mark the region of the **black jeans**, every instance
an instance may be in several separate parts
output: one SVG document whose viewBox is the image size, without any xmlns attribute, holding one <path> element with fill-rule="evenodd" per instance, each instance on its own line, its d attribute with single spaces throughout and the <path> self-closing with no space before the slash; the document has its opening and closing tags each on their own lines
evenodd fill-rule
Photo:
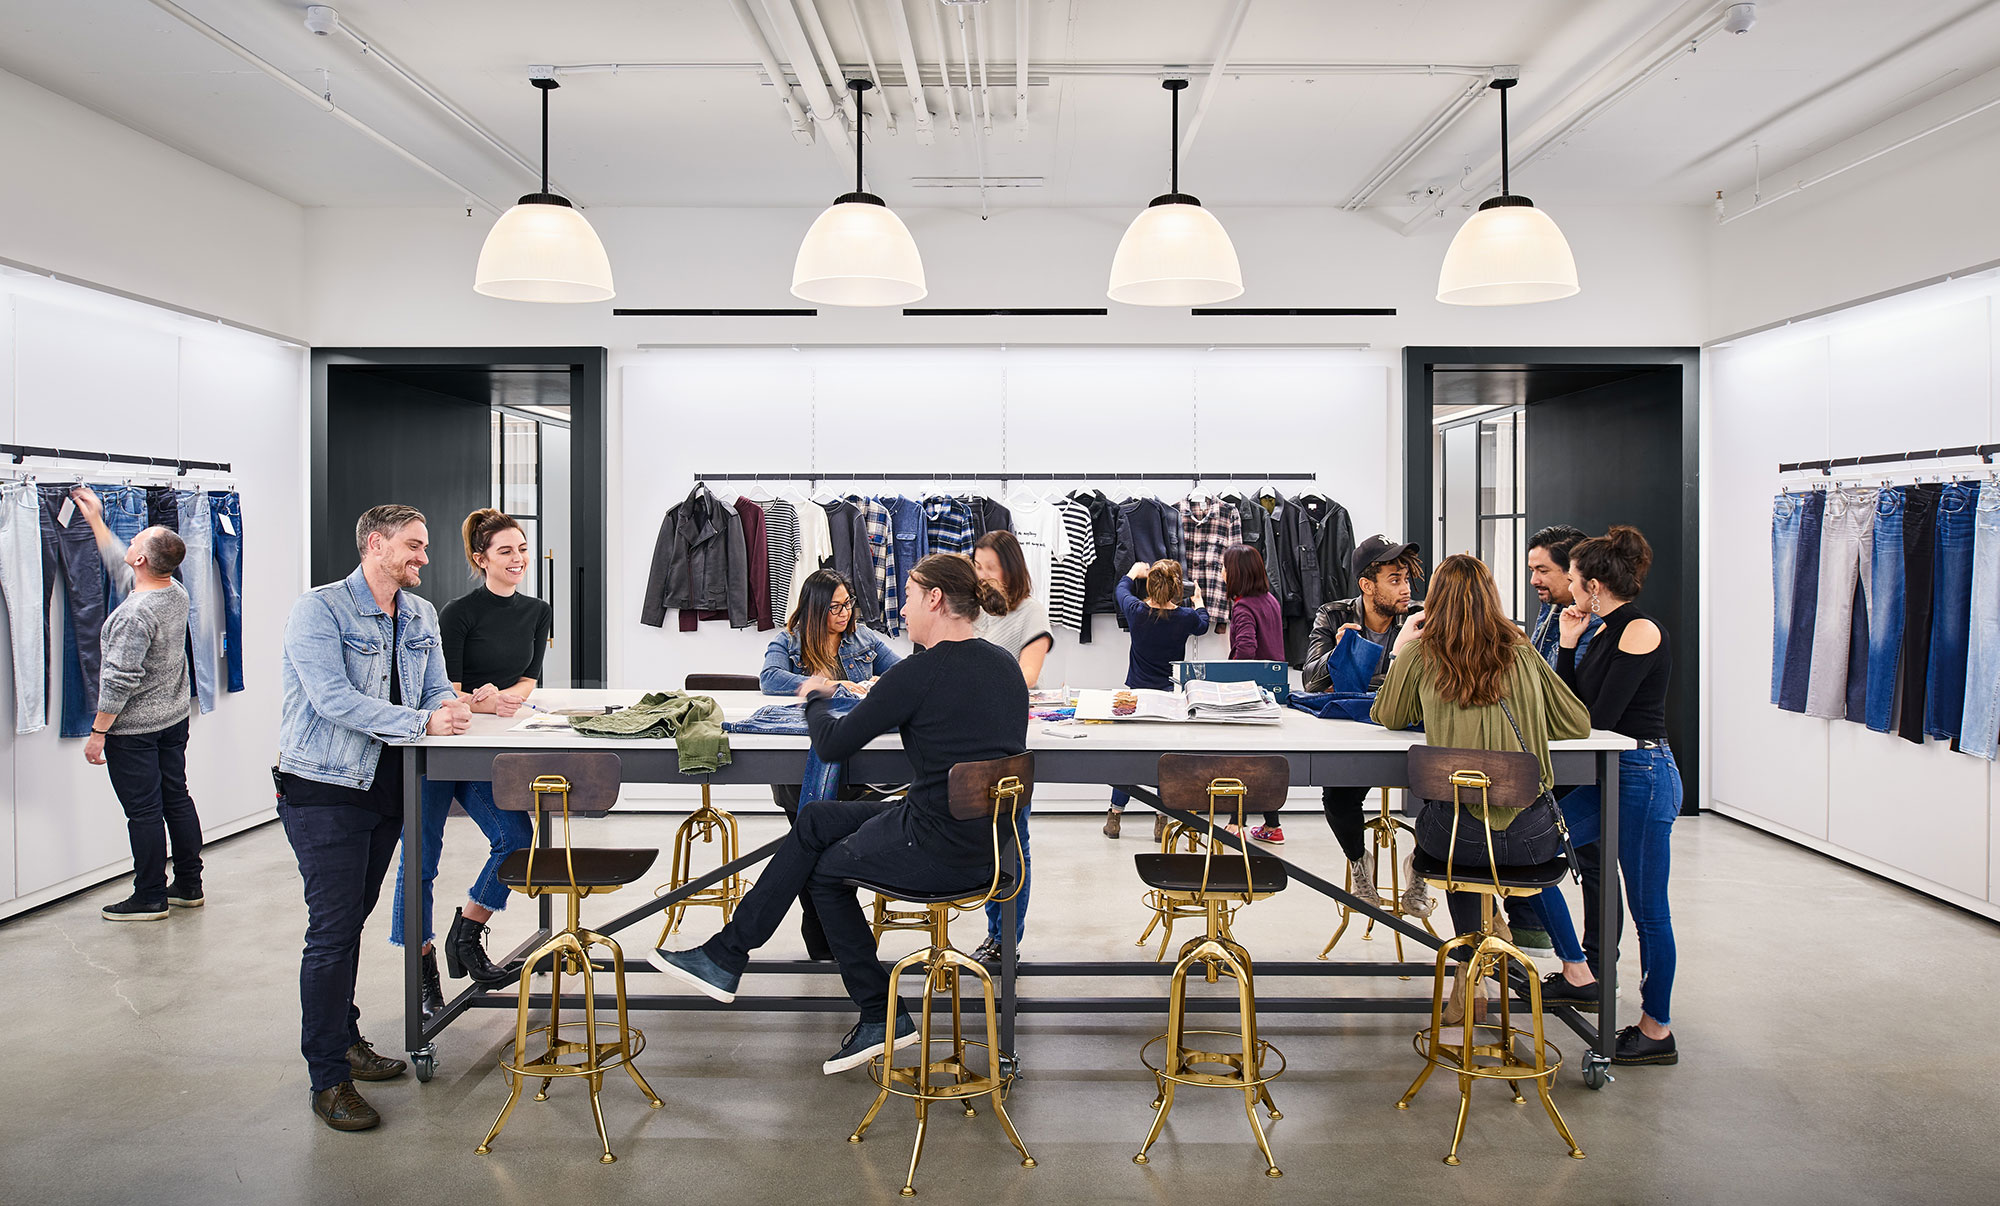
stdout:
<svg viewBox="0 0 2000 1206">
<path fill-rule="evenodd" d="M 1905 740 L 1924 745 L 1928 683 L 1938 506 L 1943 488 L 1939 483 L 1914 483 L 1904 488 L 1904 520 L 1905 625 L 1900 664 L 1900 685 L 1896 730 Z"/>
<path fill-rule="evenodd" d="M 294 805 L 280 802 L 278 812 L 296 856 L 303 882 L 308 918 L 300 975 L 302 1022 L 301 1050 L 309 1067 L 312 1091 L 318 1092 L 352 1079 L 344 1053 L 362 1037 L 354 997 L 365 920 L 375 905 L 402 833 L 402 817 L 363 807 L 339 804 Z"/>
<path fill-rule="evenodd" d="M 112 786 L 128 819 L 128 834 L 133 854 L 135 897 L 154 906 L 163 904 L 168 894 L 167 868 L 170 843 L 175 886 L 185 893 L 200 894 L 203 866 L 201 824 L 187 786 L 186 763 L 189 723 L 186 718 L 165 729 L 143 734 L 108 734 L 103 749 Z"/>
<path fill-rule="evenodd" d="M 1438 859 L 1451 858 L 1454 870 L 1480 871 L 1490 867 L 1486 828 L 1474 814 L 1464 813 L 1458 819 L 1455 851 L 1452 830 L 1454 805 L 1448 801 L 1427 801 L 1416 821 L 1417 843 L 1424 852 Z M 1542 800 L 1520 812 L 1507 828 L 1491 832 L 1491 858 L 1503 866 L 1528 866 L 1549 861 L 1562 853 L 1562 842 L 1555 809 Z M 1481 925 L 1480 893 L 1448 892 L 1447 900 L 1456 934 L 1477 932 Z"/>
<path fill-rule="evenodd" d="M 65 739 L 87 737 L 95 713 L 101 666 L 101 632 L 106 620 L 107 586 L 106 572 L 90 526 L 72 514 L 72 523 L 65 527 L 58 523 L 68 498 L 69 486 L 41 486 L 40 499 L 43 509 L 42 529 L 45 616 L 51 614 L 46 606 L 48 595 L 59 581 L 62 585 L 66 605 L 62 644 L 63 693 L 58 734 Z"/>
<path fill-rule="evenodd" d="M 1368 852 L 1365 843 L 1366 804 L 1373 787 L 1326 786 L 1322 790 L 1322 804 L 1328 825 L 1350 862 L 1364 858 Z M 1266 814 L 1266 823 L 1270 825 L 1273 814 Z"/>
<path fill-rule="evenodd" d="M 903 837 L 898 802 L 820 801 L 800 808 L 795 826 L 738 905 L 729 924 L 702 946 L 703 952 L 723 969 L 740 974 L 752 953 L 773 936 L 794 898 L 809 889 L 833 956 L 838 960 L 846 989 L 866 1022 L 885 1015 L 890 987 L 886 970 L 878 957 L 874 938 L 853 888 L 842 884 L 848 878 L 862 878 L 922 893 L 981 890 L 991 870 L 943 865 Z"/>
</svg>

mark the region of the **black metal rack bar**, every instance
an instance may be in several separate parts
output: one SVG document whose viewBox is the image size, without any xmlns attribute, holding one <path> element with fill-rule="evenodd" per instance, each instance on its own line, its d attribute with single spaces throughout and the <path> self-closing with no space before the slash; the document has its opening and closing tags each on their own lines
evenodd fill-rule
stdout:
<svg viewBox="0 0 2000 1206">
<path fill-rule="evenodd" d="M 1990 464 L 1995 455 L 2000 453 L 2000 443 L 1987 443 L 1936 449 L 1797 462 L 1780 462 L 1778 468 L 1779 473 L 1786 473 L 1813 470 L 1830 475 L 1834 469 L 1977 456 Z"/>
<path fill-rule="evenodd" d="M 182 474 L 191 469 L 232 472 L 230 463 L 172 458 L 165 458 L 7 443 L 0 443 L 0 455 L 11 456 L 13 464 L 20 464 L 28 457 L 35 457 L 95 461 L 103 463 L 127 464 L 171 468 Z"/>
<path fill-rule="evenodd" d="M 907 473 L 856 472 L 852 473 L 694 473 L 696 480 L 713 481 L 801 480 L 868 481 L 1135 481 L 1239 480 L 1244 481 L 1317 481 L 1317 473 L 1225 473 L 1192 471 L 1184 473 L 1141 472 L 1091 473 L 1016 472 L 926 472 Z"/>
</svg>

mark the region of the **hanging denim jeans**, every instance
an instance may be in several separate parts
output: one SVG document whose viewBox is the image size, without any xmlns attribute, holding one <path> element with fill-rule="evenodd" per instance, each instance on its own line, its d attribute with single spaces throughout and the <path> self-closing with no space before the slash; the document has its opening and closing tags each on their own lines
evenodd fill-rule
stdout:
<svg viewBox="0 0 2000 1206">
<path fill-rule="evenodd" d="M 2000 659 L 2000 488 L 1983 489 L 1977 503 L 1968 636 L 1968 657 L 1960 743 L 1961 751 L 1994 761 L 2000 750 Z"/>
<path fill-rule="evenodd" d="M 219 654 L 213 595 L 214 583 L 212 522 L 208 494 L 200 490 L 178 491 L 175 499 L 180 518 L 179 530 L 186 545 L 181 578 L 190 598 L 189 616 L 193 683 L 200 711 L 207 715 L 216 707 Z"/>
<path fill-rule="evenodd" d="M 1815 490 L 1801 496 L 1798 532 L 1793 562 L 1792 586 L 1778 705 L 1788 711 L 1803 712 L 1806 707 L 1813 654 L 1819 583 L 1822 522 L 1826 505 L 1826 493 Z"/>
<path fill-rule="evenodd" d="M 1773 705 L 1779 704 L 1791 624 L 1800 527 L 1803 521 L 1803 498 L 1786 491 L 1774 496 L 1772 513 L 1773 641 L 1770 701 Z"/>
<path fill-rule="evenodd" d="M 1905 490 L 1892 487 L 1879 491 L 1871 543 L 1872 566 L 1868 602 L 1868 635 L 1864 693 L 1864 717 L 1867 727 L 1876 732 L 1890 732 L 1894 716 L 1898 665 L 1903 639 L 1907 596 L 1904 553 Z"/>
<path fill-rule="evenodd" d="M 1864 591 L 1872 585 L 1872 536 L 1879 490 L 1873 488 L 1844 487 L 1827 492 L 1821 531 L 1818 586 L 1815 608 L 1814 635 L 1805 714 L 1826 719 L 1839 719 L 1845 717 L 1857 587 Z"/>
<path fill-rule="evenodd" d="M 0 483 L 0 592 L 7 608 L 14 686 L 17 734 L 28 734 L 47 727 L 46 689 L 47 681 L 45 591 L 43 580 L 43 550 L 41 530 L 41 509 L 36 489 L 26 482 Z"/>
<path fill-rule="evenodd" d="M 147 525 L 147 507 L 144 487 L 101 485 L 91 487 L 103 505 L 103 518 L 106 525 L 119 540 L 129 547 L 136 537 Z M 106 615 L 123 602 L 126 596 L 117 586 L 114 578 L 110 583 Z"/>
<path fill-rule="evenodd" d="M 87 737 L 94 721 L 101 662 L 101 633 L 107 614 L 108 581 L 92 530 L 75 512 L 69 496 L 71 486 L 41 486 L 43 569 L 45 593 L 59 583 L 64 593 L 61 670 L 63 690 L 58 734 L 66 739 Z M 66 505 L 70 511 L 71 524 L 61 524 Z"/>
<path fill-rule="evenodd" d="M 1978 483 L 1951 483 L 1944 487 L 1939 501 L 1927 702 L 1924 731 L 1930 736 L 1950 740 L 1959 737 L 1965 696 L 1976 516 L 1980 490 Z"/>
<path fill-rule="evenodd" d="M 243 527 L 239 494 L 233 491 L 208 493 L 212 523 L 213 555 L 221 577 L 221 599 L 223 610 L 223 652 L 227 668 L 227 690 L 231 693 L 244 691 L 242 648 Z"/>
</svg>

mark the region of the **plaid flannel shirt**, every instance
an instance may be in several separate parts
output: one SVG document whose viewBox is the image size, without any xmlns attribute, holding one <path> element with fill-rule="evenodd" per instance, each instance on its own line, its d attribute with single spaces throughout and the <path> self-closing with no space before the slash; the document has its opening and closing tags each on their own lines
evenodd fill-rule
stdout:
<svg viewBox="0 0 2000 1206">
<path fill-rule="evenodd" d="M 1215 497 L 1197 501 L 1184 499 L 1178 505 L 1190 578 L 1215 618 L 1215 631 L 1226 631 L 1227 608 L 1224 581 L 1224 554 L 1229 547 L 1242 542 L 1241 514 L 1234 505 Z"/>
<path fill-rule="evenodd" d="M 882 502 L 873 499 L 851 498 L 862 514 L 869 543 L 873 582 L 872 591 L 881 604 L 881 630 L 891 635 L 899 634 L 902 628 L 901 605 L 901 585 L 896 576 L 893 525 L 890 511 Z"/>
<path fill-rule="evenodd" d="M 930 551 L 934 553 L 953 552 L 970 554 L 976 534 L 971 508 L 963 501 L 945 496 L 937 496 L 925 499 L 924 507 Z"/>
</svg>

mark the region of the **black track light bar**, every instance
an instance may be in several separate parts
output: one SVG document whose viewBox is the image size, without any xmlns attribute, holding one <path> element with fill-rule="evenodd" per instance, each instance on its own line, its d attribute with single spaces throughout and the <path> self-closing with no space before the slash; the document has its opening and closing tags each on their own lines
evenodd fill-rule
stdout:
<svg viewBox="0 0 2000 1206">
<path fill-rule="evenodd" d="M 1203 307 L 1191 309 L 1190 313 L 1197 316 L 1395 316 L 1398 312 L 1396 308 L 1341 307 Z"/>
<path fill-rule="evenodd" d="M 1065 308 L 1061 307 L 1015 307 L 1011 308 L 905 308 L 900 312 L 905 316 L 1108 316 L 1108 309 L 1100 307 Z"/>
<path fill-rule="evenodd" d="M 816 317 L 820 312 L 814 308 L 614 308 L 611 313 L 616 317 Z"/>
</svg>

